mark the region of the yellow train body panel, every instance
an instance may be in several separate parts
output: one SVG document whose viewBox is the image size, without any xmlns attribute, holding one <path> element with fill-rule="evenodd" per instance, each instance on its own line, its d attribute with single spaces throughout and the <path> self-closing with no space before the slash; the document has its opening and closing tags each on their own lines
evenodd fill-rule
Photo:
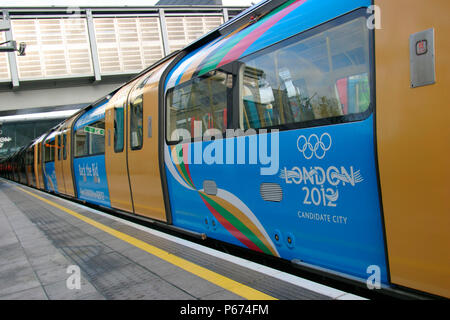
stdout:
<svg viewBox="0 0 450 320">
<path fill-rule="evenodd" d="M 142 143 L 141 148 L 133 149 L 130 143 L 128 145 L 128 155 L 129 175 L 133 197 L 134 209 L 135 213 L 153 219 L 167 222 L 167 218 L 165 208 L 161 181 L 158 150 L 159 146 L 159 104 L 158 100 L 159 92 L 159 84 L 161 76 L 172 60 L 172 58 L 154 69 L 149 73 L 142 76 L 135 88 L 131 91 L 129 99 L 129 111 L 132 103 L 136 99 L 141 99 L 143 104 L 142 127 L 143 131 Z M 146 84 L 141 89 L 139 83 L 145 80 Z M 128 118 L 128 128 L 130 128 L 130 123 L 131 115 Z"/>
<path fill-rule="evenodd" d="M 105 112 L 105 128 L 109 139 L 105 145 L 105 165 L 108 176 L 108 187 L 111 203 L 111 207 L 133 213 L 133 208 L 129 184 L 127 166 L 127 154 L 125 150 L 117 152 L 114 145 L 115 120 L 114 115 L 116 107 L 124 110 L 124 120 L 127 116 L 127 110 L 126 106 L 129 92 L 135 83 L 134 81 L 119 90 L 107 104 Z"/>
<path fill-rule="evenodd" d="M 377 133 L 379 168 L 391 281 L 395 284 L 443 296 L 450 297 L 450 183 L 450 128 L 449 124 L 450 110 L 448 103 L 450 99 L 450 20 L 447 15 L 450 10 L 450 2 L 443 0 L 424 1 L 416 0 L 378 0 L 374 3 L 379 6 L 381 14 L 381 28 L 375 32 L 376 67 Z M 410 35 L 434 27 L 435 37 L 435 58 L 436 80 L 435 84 L 412 88 L 410 78 Z"/>
</svg>

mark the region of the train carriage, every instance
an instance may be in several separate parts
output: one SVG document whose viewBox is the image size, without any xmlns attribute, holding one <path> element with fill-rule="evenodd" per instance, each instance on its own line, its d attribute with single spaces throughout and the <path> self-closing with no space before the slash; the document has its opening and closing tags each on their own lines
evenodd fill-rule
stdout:
<svg viewBox="0 0 450 320">
<path fill-rule="evenodd" d="M 36 182 L 31 184 L 47 190 L 146 219 L 190 233 L 202 235 L 288 261 L 299 267 L 364 283 L 371 275 L 385 288 L 413 289 L 450 298 L 449 216 L 447 170 L 449 129 L 446 123 L 449 113 L 443 102 L 448 93 L 450 63 L 445 35 L 450 23 L 440 12 L 450 5 L 442 0 L 435 0 L 433 7 L 420 1 L 356 0 L 291 0 L 287 1 L 264 1 L 185 48 L 156 63 L 116 90 L 66 121 L 32 144 Z M 20 180 L 20 157 L 14 155 L 2 164 L 2 174 Z"/>
</svg>

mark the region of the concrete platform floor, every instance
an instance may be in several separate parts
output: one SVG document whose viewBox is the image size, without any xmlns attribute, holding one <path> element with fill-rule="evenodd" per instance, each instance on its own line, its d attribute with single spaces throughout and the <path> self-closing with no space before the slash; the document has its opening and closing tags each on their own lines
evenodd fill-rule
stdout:
<svg viewBox="0 0 450 320">
<path fill-rule="evenodd" d="M 204 252 L 213 250 L 186 246 L 145 231 L 145 229 L 103 214 L 98 214 L 93 210 L 41 192 L 0 179 L 0 300 L 45 300 L 49 299 L 66 300 L 102 300 L 106 299 L 121 300 L 127 299 L 136 300 L 146 299 L 171 300 L 236 300 L 257 297 L 280 299 L 360 299 L 356 296 L 320 285 L 311 286 L 308 281 L 273 270 L 267 273 L 268 268 L 252 263 L 248 267 L 231 262 L 224 254 L 214 257 Z M 82 215 L 117 232 L 132 236 L 138 242 L 154 246 L 164 254 L 154 255 L 129 241 L 125 241 L 54 206 L 38 199 L 22 190 L 25 190 Z M 211 274 L 209 278 L 200 273 L 196 273 L 190 269 L 202 270 Z M 172 263 L 168 261 L 184 261 L 190 266 L 184 266 L 180 263 Z M 254 290 L 254 295 L 247 295 L 248 290 Z M 230 290 L 230 283 L 236 287 Z"/>
</svg>

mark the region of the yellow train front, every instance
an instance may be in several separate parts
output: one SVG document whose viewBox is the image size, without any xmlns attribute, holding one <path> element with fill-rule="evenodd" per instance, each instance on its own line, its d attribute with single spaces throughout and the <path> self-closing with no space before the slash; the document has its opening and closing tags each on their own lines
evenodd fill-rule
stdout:
<svg viewBox="0 0 450 320">
<path fill-rule="evenodd" d="M 20 152 L 3 161 L 1 171 L 4 177 L 45 190 L 162 224 L 180 231 L 215 239 L 288 261 L 300 267 L 354 281 L 370 288 L 389 288 L 450 298 L 450 206 L 448 201 L 450 172 L 448 168 L 450 132 L 447 122 L 450 112 L 447 107 L 450 67 L 448 32 L 450 21 L 445 15 L 450 7 L 447 1 L 365 0 L 292 0 L 262 2 L 184 49 L 174 53 L 145 70 L 123 86 L 76 114 L 34 141 Z"/>
</svg>

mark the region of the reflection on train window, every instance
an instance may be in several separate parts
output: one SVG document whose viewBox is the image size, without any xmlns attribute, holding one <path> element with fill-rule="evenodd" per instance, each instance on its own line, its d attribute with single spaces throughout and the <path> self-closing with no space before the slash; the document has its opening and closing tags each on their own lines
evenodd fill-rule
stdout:
<svg viewBox="0 0 450 320">
<path fill-rule="evenodd" d="M 81 157 L 85 156 L 92 155 L 104 154 L 105 150 L 105 120 L 104 118 L 96 122 L 83 127 L 77 130 L 75 134 L 75 157 Z"/>
<path fill-rule="evenodd" d="M 65 132 L 63 135 L 63 159 L 66 160 L 67 158 L 67 135 Z"/>
<path fill-rule="evenodd" d="M 82 130 L 84 129 L 82 128 L 78 130 L 77 130 L 75 134 L 75 152 L 74 156 L 77 157 L 85 156 L 89 154 L 88 143 L 88 133 Z"/>
<path fill-rule="evenodd" d="M 122 152 L 124 148 L 124 110 L 123 106 L 119 107 L 115 107 L 114 110 L 114 150 L 117 154 L 117 152 Z"/>
<path fill-rule="evenodd" d="M 91 130 L 89 134 L 90 135 L 89 146 L 89 154 L 91 155 L 100 154 L 104 154 L 105 150 L 105 120 L 103 119 L 99 121 L 98 121 L 93 124 L 90 125 L 92 129 Z"/>
<path fill-rule="evenodd" d="M 61 160 L 61 156 L 62 142 L 62 138 L 60 133 L 57 137 L 58 142 L 57 149 L 57 155 L 58 161 Z"/>
<path fill-rule="evenodd" d="M 130 106 L 130 145 L 132 150 L 141 149 L 143 144 L 143 99 L 141 94 L 131 101 Z"/>
<path fill-rule="evenodd" d="M 302 40 L 290 39 L 274 48 L 270 48 L 271 53 L 261 53 L 241 59 L 244 65 L 240 69 L 241 88 L 240 125 L 241 129 L 271 127 L 365 112 L 369 107 L 371 96 L 370 92 L 369 33 L 365 18 L 361 17 L 331 28 L 323 32 Z"/>
<path fill-rule="evenodd" d="M 230 102 L 231 105 L 233 81 L 232 75 L 218 70 L 214 70 L 200 77 L 172 89 L 168 95 L 167 136 L 167 140 L 174 142 L 178 141 L 182 138 L 198 138 L 209 129 L 215 129 L 208 132 L 212 135 L 225 132 L 227 128 L 227 110 Z M 197 126 L 197 130 L 193 129 Z"/>
<path fill-rule="evenodd" d="M 55 160 L 55 148 L 56 144 L 54 139 L 51 141 L 48 140 L 44 142 L 44 162 L 51 162 Z"/>
</svg>

